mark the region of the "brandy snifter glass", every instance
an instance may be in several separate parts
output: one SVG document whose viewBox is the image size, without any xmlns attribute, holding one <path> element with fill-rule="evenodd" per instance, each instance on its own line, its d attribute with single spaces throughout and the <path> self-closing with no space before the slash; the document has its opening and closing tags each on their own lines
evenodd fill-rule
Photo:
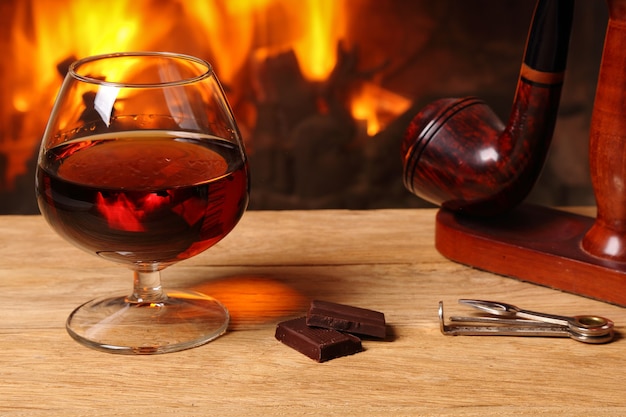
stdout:
<svg viewBox="0 0 626 417">
<path fill-rule="evenodd" d="M 159 272 L 171 265 L 201 253 L 225 237 L 237 224 L 247 207 L 249 191 L 247 160 L 239 131 L 223 90 L 210 64 L 192 56 L 160 52 L 135 52 L 92 56 L 73 62 L 64 80 L 51 113 L 40 147 L 36 177 L 36 193 L 40 210 L 51 227 L 62 237 L 84 251 L 129 267 L 134 273 L 133 289 L 126 294 L 105 296 L 86 302 L 71 313 L 66 324 L 69 334 L 80 343 L 107 352 L 130 354 L 151 354 L 177 351 L 201 345 L 223 334 L 229 323 L 229 312 L 219 301 L 207 295 L 185 290 L 164 291 Z"/>
</svg>

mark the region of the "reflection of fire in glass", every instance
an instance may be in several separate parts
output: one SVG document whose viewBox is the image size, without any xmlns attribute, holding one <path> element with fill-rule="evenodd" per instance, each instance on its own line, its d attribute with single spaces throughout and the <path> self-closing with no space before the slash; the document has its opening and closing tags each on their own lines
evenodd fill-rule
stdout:
<svg viewBox="0 0 626 417">
<path fill-rule="evenodd" d="M 101 214 L 106 220 L 109 227 L 113 229 L 134 232 L 144 231 L 144 227 L 141 223 L 141 218 L 144 216 L 143 201 L 139 204 L 135 204 L 127 198 L 125 194 L 121 194 L 112 198 L 106 198 L 101 192 L 97 192 L 94 206 L 99 210 Z M 151 197 L 155 194 L 150 194 L 146 197 Z"/>
</svg>

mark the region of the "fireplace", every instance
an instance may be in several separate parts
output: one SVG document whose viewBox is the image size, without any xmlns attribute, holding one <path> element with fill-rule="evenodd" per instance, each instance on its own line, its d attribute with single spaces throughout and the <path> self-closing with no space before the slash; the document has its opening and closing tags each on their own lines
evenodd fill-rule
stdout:
<svg viewBox="0 0 626 417">
<path fill-rule="evenodd" d="M 498 0 L 389 0 L 257 0 L 241 1 L 219 0 L 188 1 L 144 0 L 101 2 L 81 0 L 15 0 L 0 2 L 3 60 L 0 67 L 0 213 L 37 213 L 33 185 L 36 150 L 55 96 L 70 61 L 87 55 L 130 50 L 165 50 L 199 56 L 211 62 L 223 83 L 246 142 L 252 177 L 250 209 L 276 209 L 420 207 L 428 205 L 403 188 L 399 151 L 401 136 L 411 117 L 425 104 L 438 97 L 477 95 L 486 100 L 503 119 L 508 118 L 534 1 L 503 2 Z M 604 2 L 578 2 L 576 12 L 569 63 L 553 145 L 543 174 L 529 198 L 536 203 L 555 205 L 594 204 L 587 163 L 588 130 L 607 17 Z"/>
</svg>

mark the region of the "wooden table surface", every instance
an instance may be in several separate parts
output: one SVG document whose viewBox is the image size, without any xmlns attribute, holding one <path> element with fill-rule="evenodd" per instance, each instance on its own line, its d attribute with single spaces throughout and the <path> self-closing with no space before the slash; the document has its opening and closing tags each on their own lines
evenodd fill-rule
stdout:
<svg viewBox="0 0 626 417">
<path fill-rule="evenodd" d="M 164 286 L 200 289 L 221 299 L 231 311 L 232 319 L 228 333 L 207 345 L 182 352 L 151 356 L 110 355 L 84 347 L 71 339 L 64 328 L 65 318 L 78 305 L 92 297 L 131 289 L 131 271 L 77 250 L 55 235 L 40 216 L 0 216 L 0 415 L 126 416 L 131 415 L 240 415 L 459 416 L 621 416 L 626 415 L 626 340 L 620 338 L 607 345 L 591 345 L 560 338 L 443 336 L 438 329 L 437 305 L 443 299 L 447 314 L 468 312 L 456 302 L 458 298 L 479 298 L 510 302 L 522 307 L 567 315 L 590 313 L 614 319 L 618 332 L 626 333 L 626 310 L 617 306 L 487 273 L 448 261 L 433 246 L 435 209 L 354 211 L 249 211 L 232 233 L 210 251 L 164 270 Z M 322 299 L 379 310 L 385 313 L 391 336 L 385 341 L 365 340 L 363 352 L 319 364 L 274 340 L 275 325 L 283 319 L 303 315 L 311 299 Z"/>
</svg>

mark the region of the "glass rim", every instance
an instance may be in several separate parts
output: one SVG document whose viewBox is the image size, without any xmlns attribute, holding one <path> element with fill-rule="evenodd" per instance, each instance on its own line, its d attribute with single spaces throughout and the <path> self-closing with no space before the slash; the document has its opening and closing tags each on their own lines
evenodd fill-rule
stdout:
<svg viewBox="0 0 626 417">
<path fill-rule="evenodd" d="M 136 51 L 132 52 L 121 52 L 100 54 L 89 56 L 76 60 L 70 64 L 68 71 L 69 75 L 81 81 L 93 84 L 120 87 L 148 88 L 183 85 L 196 82 L 212 76 L 214 73 L 212 65 L 206 60 L 193 56 L 185 54 L 171 52 L 149 51 Z M 155 57 L 168 58 L 173 60 L 186 61 L 194 63 L 204 67 L 204 71 L 193 77 L 182 77 L 178 80 L 155 83 L 133 83 L 118 81 L 105 80 L 89 76 L 83 75 L 78 72 L 79 67 L 92 62 L 108 59 L 112 59 L 130 57 Z"/>
</svg>

